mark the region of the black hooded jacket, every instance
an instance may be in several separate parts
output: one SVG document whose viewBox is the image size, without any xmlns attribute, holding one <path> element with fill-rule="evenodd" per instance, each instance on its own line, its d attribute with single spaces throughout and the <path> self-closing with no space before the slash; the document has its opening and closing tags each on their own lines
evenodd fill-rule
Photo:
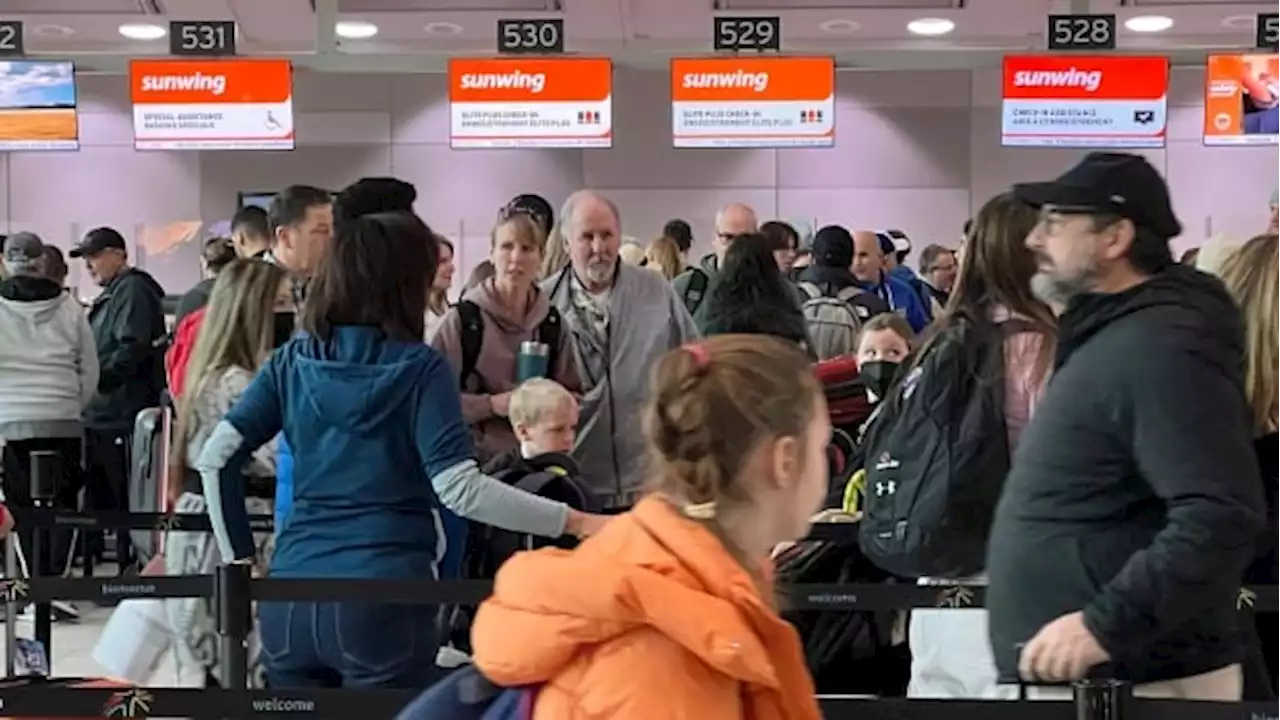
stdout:
<svg viewBox="0 0 1280 720">
<path fill-rule="evenodd" d="M 1177 264 L 1124 293 L 1077 297 L 1061 319 L 1055 372 L 1029 426 L 1023 431 L 995 518 L 988 549 L 990 636 L 1001 679 L 1016 679 L 1019 648 L 1048 623 L 1065 614 L 1083 610 L 1085 625 L 1113 658 L 1099 673 L 1137 683 L 1177 679 L 1210 671 L 1241 661 L 1242 649 L 1237 633 L 1236 603 L 1244 568 L 1253 557 L 1264 508 L 1243 386 L 1242 322 L 1239 312 L 1218 279 Z"/>
<path fill-rule="evenodd" d="M 133 429 L 135 417 L 141 410 L 158 405 L 164 386 L 163 341 L 166 331 L 162 306 L 163 290 L 150 274 L 135 268 L 128 268 L 107 284 L 91 306 L 88 318 L 94 334 L 101 369 L 98 394 L 84 410 L 84 423 L 89 428 L 124 432 Z"/>
</svg>

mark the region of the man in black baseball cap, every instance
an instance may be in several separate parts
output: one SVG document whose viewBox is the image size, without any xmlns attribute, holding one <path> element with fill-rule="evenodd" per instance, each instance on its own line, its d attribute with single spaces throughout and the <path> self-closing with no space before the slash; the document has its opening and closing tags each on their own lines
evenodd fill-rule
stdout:
<svg viewBox="0 0 1280 720">
<path fill-rule="evenodd" d="M 1040 209 L 1040 219 L 1026 240 L 1040 264 L 1032 286 L 1038 297 L 1062 308 L 1052 370 L 1029 424 L 1022 430 L 989 536 L 987 603 L 991 644 L 1002 681 L 1047 684 L 1080 680 L 1105 663 L 1109 677 L 1136 684 L 1136 692 L 1156 692 L 1193 700 L 1239 701 L 1243 652 L 1237 628 L 1236 601 L 1243 570 L 1253 556 L 1265 506 L 1243 389 L 1243 334 L 1240 312 L 1219 280 L 1173 261 L 1168 244 L 1181 231 L 1163 178 L 1142 156 L 1117 153 L 1094 153 L 1053 182 L 1016 185 L 1014 195 Z"/>
</svg>

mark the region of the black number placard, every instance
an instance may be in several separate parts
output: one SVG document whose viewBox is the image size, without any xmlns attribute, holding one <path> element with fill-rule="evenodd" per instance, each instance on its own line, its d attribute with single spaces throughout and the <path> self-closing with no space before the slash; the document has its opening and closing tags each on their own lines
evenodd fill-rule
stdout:
<svg viewBox="0 0 1280 720">
<path fill-rule="evenodd" d="M 528 20 L 514 19 L 498 21 L 498 52 L 508 54 L 558 54 L 564 52 L 564 20 L 558 19 L 538 19 Z"/>
<path fill-rule="evenodd" d="M 1048 50 L 1082 50 L 1086 51 L 1111 50 L 1116 49 L 1116 17 L 1112 14 L 1070 14 L 1066 15 L 1050 15 L 1048 19 Z"/>
<path fill-rule="evenodd" d="M 716 51 L 777 51 L 781 49 L 781 17 L 772 17 L 714 17 L 714 25 L 713 46 Z"/>
<path fill-rule="evenodd" d="M 1274 13 L 1258 13 L 1256 20 L 1256 36 L 1255 43 L 1257 48 L 1276 52 L 1280 46 L 1280 14 Z"/>
<path fill-rule="evenodd" d="M 24 55 L 23 25 L 22 21 L 0 21 L 0 57 L 11 57 Z"/>
<path fill-rule="evenodd" d="M 228 56 L 236 54 L 236 40 L 235 23 L 230 21 L 172 21 L 170 25 L 170 54 L 177 56 Z"/>
</svg>

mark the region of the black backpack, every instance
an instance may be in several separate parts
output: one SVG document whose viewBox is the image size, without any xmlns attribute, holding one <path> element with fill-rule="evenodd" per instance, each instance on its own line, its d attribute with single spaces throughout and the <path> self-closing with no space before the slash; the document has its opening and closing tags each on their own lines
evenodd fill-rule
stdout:
<svg viewBox="0 0 1280 720">
<path fill-rule="evenodd" d="M 860 543 L 864 554 L 882 569 L 901 577 L 962 578 L 984 570 L 987 541 L 994 513 L 1010 464 L 1004 409 L 1003 339 L 1008 335 L 1034 329 L 1027 321 L 1011 320 L 997 324 L 958 317 L 927 342 L 868 421 L 860 452 L 866 473 Z"/>
<path fill-rule="evenodd" d="M 473 301 L 461 300 L 455 307 L 459 315 L 461 327 L 460 345 L 461 349 L 461 368 L 459 376 L 460 387 L 464 392 L 468 390 L 468 381 L 474 378 L 476 382 L 474 390 L 487 391 L 486 384 L 476 369 L 481 354 L 484 335 L 484 321 L 481 309 Z M 533 339 L 547 345 L 549 349 L 547 370 L 553 374 L 557 366 L 561 334 L 562 320 L 557 308 L 551 306 L 545 319 L 538 325 Z"/>
<path fill-rule="evenodd" d="M 694 314 L 705 298 L 709 283 L 708 273 L 700 268 L 693 267 L 688 270 L 691 274 L 689 281 L 684 292 L 682 300 L 690 315 Z"/>
</svg>

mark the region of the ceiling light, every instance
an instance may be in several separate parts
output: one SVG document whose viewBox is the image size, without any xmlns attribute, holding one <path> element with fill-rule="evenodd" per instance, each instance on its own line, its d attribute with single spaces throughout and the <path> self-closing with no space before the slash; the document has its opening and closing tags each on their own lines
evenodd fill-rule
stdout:
<svg viewBox="0 0 1280 720">
<path fill-rule="evenodd" d="M 159 25 L 148 23 L 127 23 L 119 26 L 118 31 L 124 37 L 132 40 L 145 41 L 157 40 L 167 36 L 167 30 L 163 27 Z"/>
<path fill-rule="evenodd" d="M 379 30 L 377 26 L 371 23 L 359 21 L 344 21 L 336 23 L 335 32 L 339 37 L 347 39 L 366 39 L 371 38 L 378 34 Z"/>
<path fill-rule="evenodd" d="M 935 36 L 944 35 L 951 32 L 955 29 L 955 23 L 949 19 L 941 18 L 922 18 L 910 22 L 907 26 L 908 31 L 916 35 L 931 36 Z"/>
<path fill-rule="evenodd" d="M 451 22 L 431 22 L 424 26 L 424 32 L 429 34 L 444 35 L 460 35 L 463 31 L 462 26 Z"/>
<path fill-rule="evenodd" d="M 1167 16 L 1155 15 L 1149 15 L 1145 16 L 1136 16 L 1125 20 L 1124 24 L 1127 29 L 1133 32 L 1145 33 L 1160 32 L 1164 31 L 1172 27 L 1174 23 L 1173 19 Z"/>
<path fill-rule="evenodd" d="M 819 28 L 825 32 L 835 34 L 851 34 L 857 32 L 860 28 L 860 24 L 852 20 L 846 19 L 833 19 L 820 23 Z"/>
</svg>

